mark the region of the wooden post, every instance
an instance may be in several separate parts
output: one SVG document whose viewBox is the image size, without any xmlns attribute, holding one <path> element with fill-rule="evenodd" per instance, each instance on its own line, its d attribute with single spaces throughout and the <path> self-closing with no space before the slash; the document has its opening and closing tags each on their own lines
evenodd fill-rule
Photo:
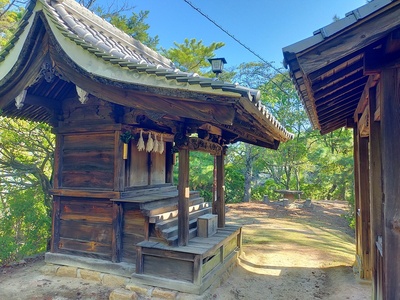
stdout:
<svg viewBox="0 0 400 300">
<path fill-rule="evenodd" d="M 356 122 L 353 129 L 353 140 L 354 172 L 354 190 L 355 204 L 354 208 L 355 212 L 355 231 L 356 253 L 357 263 L 360 267 L 361 262 L 359 262 L 360 252 L 361 247 L 360 244 L 360 220 L 358 216 L 358 211 L 360 207 L 360 201 L 359 192 L 360 188 L 359 173 L 359 162 L 358 139 L 358 128 Z"/>
<path fill-rule="evenodd" d="M 381 133 L 380 122 L 376 122 L 374 118 L 374 114 L 376 110 L 377 95 L 376 94 L 376 87 L 369 89 L 369 104 L 370 112 L 369 116 L 370 132 L 370 151 L 369 155 L 370 167 L 369 173 L 370 179 L 370 197 L 371 243 L 370 248 L 371 252 L 370 257 L 371 255 L 372 289 L 372 299 L 378 299 L 378 275 L 379 273 L 377 264 L 380 260 L 380 255 L 377 249 L 376 244 L 378 236 L 382 236 L 382 226 L 381 222 L 382 218 L 382 202 L 383 198 L 382 189 L 382 174 L 381 151 Z"/>
<path fill-rule="evenodd" d="M 175 153 L 174 155 L 172 148 L 172 143 L 170 142 L 166 142 L 165 153 L 166 151 L 166 177 L 165 182 L 168 183 L 173 183 L 173 175 L 174 157 Z"/>
<path fill-rule="evenodd" d="M 214 160 L 213 175 L 213 186 L 212 211 L 213 214 L 218 214 L 217 199 L 217 158 L 218 157 L 214 156 Z"/>
<path fill-rule="evenodd" d="M 179 150 L 179 166 L 178 193 L 179 197 L 178 208 L 178 246 L 187 246 L 189 239 L 189 199 L 190 195 L 189 186 L 189 152 L 188 147 L 182 146 Z"/>
<path fill-rule="evenodd" d="M 225 196 L 224 175 L 224 155 L 222 152 L 220 156 L 219 154 L 216 158 L 217 172 L 217 185 L 216 189 L 217 195 L 217 202 L 218 222 L 218 227 L 221 228 L 225 227 Z"/>
<path fill-rule="evenodd" d="M 399 157 L 400 149 L 400 141 L 399 137 L 400 129 L 400 120 L 399 116 L 400 106 L 400 69 L 397 68 L 381 70 L 382 98 L 381 109 L 382 158 L 383 186 L 383 192 L 385 196 L 384 202 L 383 237 L 383 248 L 384 282 L 383 293 L 384 299 L 400 299 L 400 218 L 400 161 Z"/>
<path fill-rule="evenodd" d="M 121 262 L 122 250 L 122 236 L 123 230 L 122 226 L 123 218 L 123 211 L 122 204 L 114 202 L 113 201 L 113 206 L 112 237 L 112 262 L 116 263 Z"/>
<path fill-rule="evenodd" d="M 371 264 L 370 247 L 371 243 L 370 230 L 370 206 L 369 183 L 369 151 L 368 138 L 362 138 L 358 136 L 359 170 L 359 205 L 359 213 L 357 217 L 360 219 L 359 227 L 360 233 L 360 244 L 361 248 L 359 254 L 361 255 L 360 278 L 365 279 L 371 279 Z"/>
<path fill-rule="evenodd" d="M 122 131 L 118 130 L 119 131 L 115 131 L 114 144 L 114 191 L 124 191 L 125 187 L 125 166 L 126 162 L 123 158 L 122 156 L 123 150 L 123 144 L 120 138 Z"/>
<path fill-rule="evenodd" d="M 52 238 L 50 247 L 50 251 L 53 253 L 58 252 L 58 247 L 60 239 L 60 218 L 61 208 L 60 201 L 61 201 L 59 196 L 53 196 L 53 201 L 52 222 Z"/>
</svg>

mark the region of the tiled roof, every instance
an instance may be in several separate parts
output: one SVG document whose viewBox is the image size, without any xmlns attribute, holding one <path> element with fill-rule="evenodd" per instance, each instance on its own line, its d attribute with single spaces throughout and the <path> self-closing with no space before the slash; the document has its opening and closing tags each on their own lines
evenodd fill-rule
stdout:
<svg viewBox="0 0 400 300">
<path fill-rule="evenodd" d="M 19 37 L 35 8 L 36 3 L 41 3 L 47 16 L 63 35 L 87 51 L 109 63 L 122 67 L 156 76 L 161 76 L 169 80 L 175 80 L 179 83 L 187 83 L 193 86 L 198 86 L 198 91 L 210 87 L 214 90 L 221 90 L 220 95 L 224 96 L 225 92 L 235 93 L 253 104 L 258 114 L 261 114 L 261 118 L 271 123 L 276 129 L 281 141 L 285 141 L 293 137 L 267 109 L 260 101 L 260 92 L 256 90 L 210 78 L 199 76 L 198 74 L 181 71 L 174 66 L 173 62 L 131 37 L 73 0 L 58 0 L 54 1 L 44 0 L 36 0 L 29 3 L 26 14 L 20 24 L 17 32 L 13 38 L 0 54 L 0 62 L 5 59 Z"/>
</svg>

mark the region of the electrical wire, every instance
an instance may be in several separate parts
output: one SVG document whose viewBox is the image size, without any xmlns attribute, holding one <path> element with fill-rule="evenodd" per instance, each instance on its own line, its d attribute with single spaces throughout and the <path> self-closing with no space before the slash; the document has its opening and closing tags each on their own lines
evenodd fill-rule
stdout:
<svg viewBox="0 0 400 300">
<path fill-rule="evenodd" d="M 280 71 L 280 70 L 264 59 L 258 54 L 249 47 L 242 42 L 224 28 L 206 14 L 202 12 L 199 8 L 195 6 L 188 0 L 182 0 L 185 2 L 204 17 L 214 24 L 216 26 L 226 34 L 229 36 L 243 47 L 262 61 L 278 73 L 290 80 L 290 79 L 287 74 Z M 281 89 L 279 85 L 278 87 Z M 275 84 L 272 80 L 271 81 Z"/>
</svg>

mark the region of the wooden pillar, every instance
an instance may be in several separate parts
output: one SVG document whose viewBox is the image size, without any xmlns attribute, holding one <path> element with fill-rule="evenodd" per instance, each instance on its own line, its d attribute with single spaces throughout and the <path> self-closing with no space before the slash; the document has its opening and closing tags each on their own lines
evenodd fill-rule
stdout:
<svg viewBox="0 0 400 300">
<path fill-rule="evenodd" d="M 382 98 L 381 109 L 382 158 L 383 188 L 384 197 L 383 220 L 383 244 L 384 288 L 383 286 L 384 299 L 400 299 L 400 200 L 400 140 L 399 136 L 400 130 L 400 68 L 382 70 L 381 75 Z"/>
<path fill-rule="evenodd" d="M 51 240 L 50 251 L 53 253 L 58 252 L 59 247 L 60 235 L 60 223 L 61 205 L 60 203 L 61 201 L 59 196 L 53 196 L 53 200 L 52 221 L 52 235 Z"/>
<path fill-rule="evenodd" d="M 179 148 L 179 162 L 178 197 L 179 197 L 178 204 L 178 246 L 187 246 L 189 239 L 189 199 L 190 195 L 189 184 L 189 151 L 187 146 Z"/>
<path fill-rule="evenodd" d="M 355 212 L 355 231 L 356 253 L 357 265 L 361 268 L 361 263 L 360 259 L 361 255 L 361 225 L 359 216 L 360 200 L 360 196 L 359 189 L 360 191 L 359 168 L 359 158 L 358 141 L 359 143 L 358 134 L 358 128 L 356 122 L 353 131 L 353 144 L 354 150 L 353 148 L 354 162 L 354 191 L 355 203 L 354 208 Z"/>
<path fill-rule="evenodd" d="M 378 299 L 378 266 L 377 264 L 380 260 L 380 254 L 377 250 L 376 243 L 378 239 L 378 236 L 382 236 L 382 228 L 381 224 L 382 216 L 382 201 L 383 197 L 382 190 L 382 174 L 381 151 L 381 135 L 380 122 L 375 121 L 374 116 L 376 109 L 377 96 L 376 93 L 376 87 L 369 89 L 369 104 L 370 114 L 369 118 L 370 130 L 370 142 L 369 151 L 370 171 L 369 175 L 370 179 L 370 198 L 371 242 L 370 248 L 371 253 L 372 291 L 372 299 Z"/>
<path fill-rule="evenodd" d="M 122 131 L 118 130 L 119 131 L 115 131 L 114 142 L 114 191 L 124 191 L 125 187 L 125 161 L 122 156 L 123 154 L 123 144 L 120 138 Z"/>
<path fill-rule="evenodd" d="M 221 228 L 225 227 L 225 191 L 224 178 L 225 174 L 224 165 L 224 155 L 222 152 L 221 155 L 216 156 L 217 174 L 217 185 L 216 183 L 217 201 L 218 223 L 218 227 Z"/>
<path fill-rule="evenodd" d="M 358 137 L 359 165 L 359 211 L 358 215 L 360 228 L 359 236 L 361 249 L 359 249 L 359 255 L 361 255 L 360 278 L 365 279 L 371 279 L 371 264 L 370 247 L 371 243 L 370 232 L 370 211 L 369 178 L 369 144 L 368 138 L 364 138 Z"/>
<path fill-rule="evenodd" d="M 214 156 L 214 160 L 213 175 L 213 193 L 212 198 L 212 213 L 214 214 L 218 214 L 217 199 L 217 158 L 218 157 Z"/>
<path fill-rule="evenodd" d="M 122 226 L 123 222 L 123 211 L 122 204 L 120 203 L 113 202 L 113 207 L 112 240 L 112 262 L 116 263 L 121 262 L 122 250 L 122 236 L 123 230 Z"/>
</svg>

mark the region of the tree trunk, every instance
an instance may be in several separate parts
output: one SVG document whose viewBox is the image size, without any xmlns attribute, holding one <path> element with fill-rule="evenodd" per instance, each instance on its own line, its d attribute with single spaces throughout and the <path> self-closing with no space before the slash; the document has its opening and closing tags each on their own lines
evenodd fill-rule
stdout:
<svg viewBox="0 0 400 300">
<path fill-rule="evenodd" d="M 244 182 L 244 191 L 243 202 L 250 202 L 251 196 L 252 187 L 253 173 L 253 166 L 254 158 L 252 155 L 252 146 L 246 144 L 245 147 L 245 161 Z"/>
</svg>

